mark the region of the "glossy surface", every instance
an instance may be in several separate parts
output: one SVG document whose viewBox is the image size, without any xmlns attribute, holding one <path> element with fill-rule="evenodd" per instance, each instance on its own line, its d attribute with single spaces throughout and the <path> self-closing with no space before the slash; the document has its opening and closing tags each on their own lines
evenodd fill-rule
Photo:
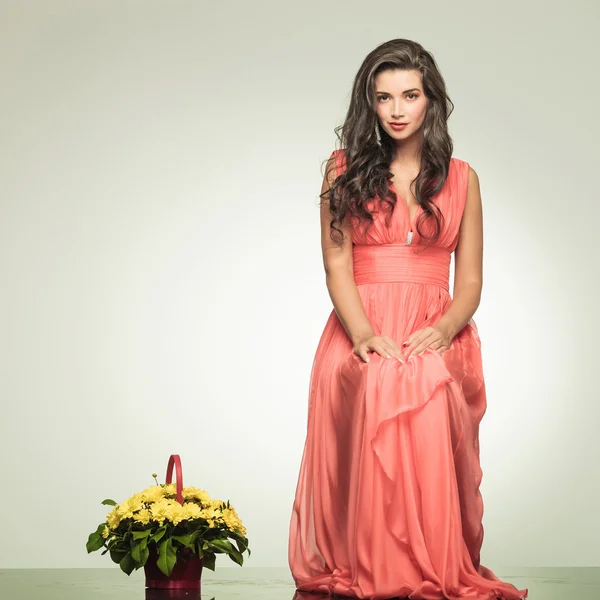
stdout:
<svg viewBox="0 0 600 600">
<path fill-rule="evenodd" d="M 99 600 L 103 599 L 120 600 L 146 600 L 143 572 L 138 571 L 128 577 L 116 568 L 98 569 L 26 569 L 0 570 L 0 599 L 5 600 Z M 253 600 L 297 600 L 316 599 L 327 597 L 316 594 L 304 593 L 296 594 L 289 570 L 285 568 L 221 568 L 217 567 L 217 571 L 203 571 L 201 599 L 230 600 L 236 599 Z M 529 588 L 531 598 L 537 600 L 597 600 L 600 596 L 600 568 L 552 568 L 518 569 L 514 568 L 498 573 L 502 578 L 512 581 L 521 588 Z M 154 593 L 147 598 L 171 598 L 168 594 Z"/>
</svg>

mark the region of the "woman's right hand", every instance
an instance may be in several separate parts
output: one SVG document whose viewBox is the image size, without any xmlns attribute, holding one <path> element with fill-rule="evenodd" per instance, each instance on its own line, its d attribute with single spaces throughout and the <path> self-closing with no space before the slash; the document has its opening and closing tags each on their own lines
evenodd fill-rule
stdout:
<svg viewBox="0 0 600 600">
<path fill-rule="evenodd" d="M 362 358 L 363 362 L 369 362 L 368 352 L 376 352 L 384 358 L 396 358 L 401 362 L 405 362 L 400 349 L 394 341 L 394 340 L 387 336 L 370 335 L 359 339 L 354 344 L 354 353 Z"/>
</svg>

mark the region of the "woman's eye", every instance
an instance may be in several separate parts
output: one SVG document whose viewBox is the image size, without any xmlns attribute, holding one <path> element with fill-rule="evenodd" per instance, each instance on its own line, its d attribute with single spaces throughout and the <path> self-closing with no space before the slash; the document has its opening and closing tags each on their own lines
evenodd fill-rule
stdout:
<svg viewBox="0 0 600 600">
<path fill-rule="evenodd" d="M 418 98 L 418 94 L 412 93 L 408 94 L 407 93 L 407 98 L 410 97 L 412 98 L 410 99 L 414 99 Z M 381 101 L 387 99 L 388 96 L 379 96 L 377 101 Z"/>
</svg>

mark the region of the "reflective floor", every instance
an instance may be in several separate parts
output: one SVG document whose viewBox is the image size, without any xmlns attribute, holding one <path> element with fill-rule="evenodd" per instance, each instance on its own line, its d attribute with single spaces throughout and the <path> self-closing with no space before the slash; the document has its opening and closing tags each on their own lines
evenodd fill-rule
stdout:
<svg viewBox="0 0 600 600">
<path fill-rule="evenodd" d="M 0 599 L 5 600 L 96 600 L 109 598 L 113 600 L 165 600 L 174 598 L 218 600 L 227 600 L 236 598 L 270 600 L 318 600 L 327 596 L 296 591 L 289 570 L 285 568 L 217 567 L 216 571 L 203 570 L 201 592 L 165 592 L 144 589 L 144 570 L 140 570 L 127 577 L 115 564 L 115 568 L 99 569 L 22 569 L 0 570 Z M 600 600 L 600 568 L 583 568 L 547 568 L 515 569 L 495 572 L 499 577 L 508 581 L 520 589 L 529 588 L 529 600 Z"/>
</svg>

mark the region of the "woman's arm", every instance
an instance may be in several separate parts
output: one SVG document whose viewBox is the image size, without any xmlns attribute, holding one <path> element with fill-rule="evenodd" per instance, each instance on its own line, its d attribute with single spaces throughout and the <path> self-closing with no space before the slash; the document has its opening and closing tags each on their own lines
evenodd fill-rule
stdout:
<svg viewBox="0 0 600 600">
<path fill-rule="evenodd" d="M 455 252 L 455 272 L 453 292 L 453 299 L 449 308 L 435 326 L 445 328 L 452 338 L 466 325 L 474 314 L 480 302 L 483 279 L 483 229 L 482 206 L 478 176 L 470 166 L 466 201 L 459 230 L 459 237 Z"/>
<path fill-rule="evenodd" d="M 329 209 L 329 201 L 323 198 L 320 208 L 321 242 L 323 261 L 326 277 L 326 284 L 336 313 L 341 323 L 354 345 L 359 340 L 374 334 L 371 324 L 367 317 L 354 279 L 353 268 L 352 239 L 350 228 L 346 222 L 338 226 L 344 233 L 345 239 L 341 247 L 332 241 L 330 235 L 330 223 L 332 219 Z M 336 176 L 335 159 L 333 155 L 328 161 L 326 171 L 321 190 L 321 195 L 330 188 Z"/>
</svg>

